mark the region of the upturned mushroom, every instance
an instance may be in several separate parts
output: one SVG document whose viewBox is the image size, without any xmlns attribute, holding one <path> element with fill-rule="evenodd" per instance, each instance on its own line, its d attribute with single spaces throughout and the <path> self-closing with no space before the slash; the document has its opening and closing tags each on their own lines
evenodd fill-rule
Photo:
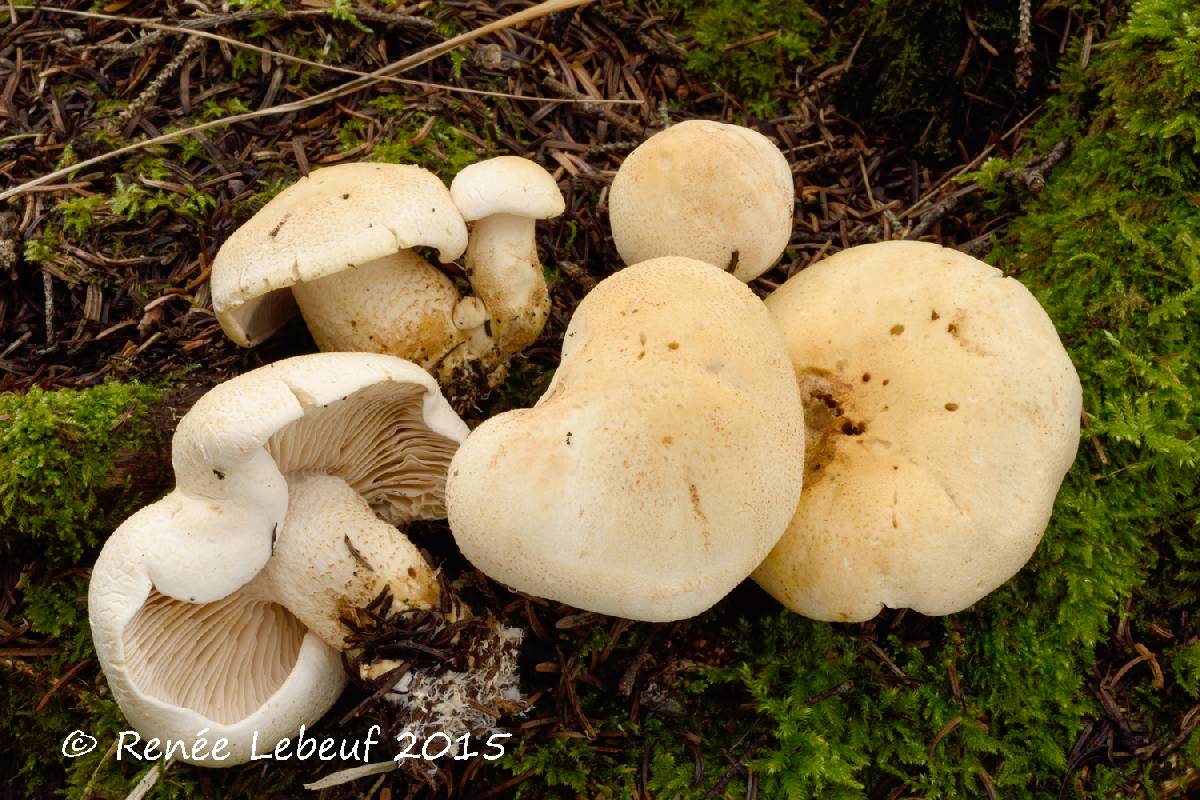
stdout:
<svg viewBox="0 0 1200 800">
<path fill-rule="evenodd" d="M 455 325 L 455 311 L 462 298 L 451 280 L 411 248 L 435 248 L 444 263 L 460 257 L 467 246 L 467 228 L 445 185 L 433 174 L 417 166 L 376 163 L 350 163 L 316 170 L 280 193 L 228 238 L 213 260 L 211 282 L 213 308 L 224 331 L 239 345 L 251 347 L 276 332 L 298 308 L 321 350 L 381 352 L 404 358 L 436 371 L 445 385 L 468 362 L 464 342 L 472 332 Z"/>
<path fill-rule="evenodd" d="M 803 493 L 787 532 L 753 577 L 791 610 L 821 620 L 861 621 L 874 617 L 884 606 L 940 615 L 966 608 L 1013 576 L 1034 553 L 1051 514 L 1056 492 L 1076 453 L 1081 411 L 1080 381 L 1050 319 L 1030 292 L 1016 280 L 965 254 L 924 242 L 888 242 L 851 248 L 797 273 L 765 301 L 783 332 L 796 373 L 809 437 Z"/>
<path fill-rule="evenodd" d="M 473 431 L 452 460 L 447 485 L 447 510 L 452 532 L 464 555 L 485 574 L 516 589 L 598 612 L 654 622 L 686 618 L 710 607 L 753 571 L 786 528 L 799 496 L 803 470 L 804 434 L 795 379 L 780 334 L 760 300 L 743 284 L 710 264 L 669 256 L 634 265 L 602 281 L 582 300 L 566 332 L 560 365 L 549 388 L 533 408 L 506 412 L 490 419 Z"/>
<path fill-rule="evenodd" d="M 192 740 L 203 728 L 209 740 L 228 739 L 228 759 L 198 764 L 227 767 L 249 759 L 252 734 L 257 731 L 260 751 L 320 717 L 341 692 L 345 677 L 337 649 L 345 644 L 341 616 L 390 590 L 395 608 L 426 607 L 438 596 L 430 568 L 394 525 L 444 516 L 444 479 L 450 458 L 467 431 L 427 373 L 407 361 L 376 354 L 327 353 L 296 357 L 250 372 L 211 389 L 181 420 L 172 443 L 177 487 L 163 499 L 134 513 L 107 541 L 91 574 L 89 616 L 97 655 L 114 696 L 131 724 L 145 737 Z"/>
<path fill-rule="evenodd" d="M 761 133 L 741 126 L 704 120 L 688 120 L 656 133 L 631 152 L 621 165 L 611 185 L 608 202 L 614 244 L 627 265 L 667 255 L 685 256 L 714 264 L 748 283 L 775 264 L 787 245 L 792 231 L 795 189 L 790 167 L 780 150 Z"/>
<path fill-rule="evenodd" d="M 454 177 L 450 189 L 451 196 L 466 221 L 473 223 L 465 258 L 470 284 L 489 314 L 492 334 L 501 353 L 510 354 L 522 351 L 535 341 L 542 331 L 549 313 L 550 301 L 535 242 L 536 220 L 557 217 L 564 212 L 564 199 L 551 175 L 533 161 L 515 156 L 502 156 L 467 166 Z"/>
</svg>

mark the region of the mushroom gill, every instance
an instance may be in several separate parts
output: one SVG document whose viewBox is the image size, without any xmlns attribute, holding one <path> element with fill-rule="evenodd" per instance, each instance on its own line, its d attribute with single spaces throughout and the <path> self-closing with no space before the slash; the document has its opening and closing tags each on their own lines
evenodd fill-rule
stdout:
<svg viewBox="0 0 1200 800">
<path fill-rule="evenodd" d="M 284 683 L 297 663 L 306 627 L 284 607 L 270 600 L 260 577 L 216 602 L 193 604 L 153 591 L 125 629 L 123 639 L 130 679 L 142 692 L 166 703 L 191 709 L 218 723 L 233 724 L 257 711 Z"/>
<path fill-rule="evenodd" d="M 285 476 L 324 473 L 340 477 L 365 499 L 375 513 L 390 524 L 401 525 L 417 519 L 437 519 L 445 517 L 445 481 L 449 464 L 459 444 L 429 429 L 423 415 L 426 390 L 420 385 L 383 382 L 366 388 L 325 407 L 313 409 L 271 437 L 267 448 Z"/>
</svg>

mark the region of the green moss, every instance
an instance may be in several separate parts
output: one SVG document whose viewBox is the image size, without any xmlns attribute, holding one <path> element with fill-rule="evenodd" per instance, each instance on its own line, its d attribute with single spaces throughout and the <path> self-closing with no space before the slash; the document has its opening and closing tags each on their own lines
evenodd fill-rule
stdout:
<svg viewBox="0 0 1200 800">
<path fill-rule="evenodd" d="M 128 510 L 126 481 L 114 474 L 117 459 L 134 451 L 148 433 L 148 407 L 159 397 L 159 390 L 145 385 L 111 383 L 84 390 L 44 391 L 36 388 L 24 395 L 0 393 L 0 530 L 5 531 L 0 547 L 7 556 L 36 551 L 42 560 L 73 567 Z"/>
<path fill-rule="evenodd" d="M 423 166 L 448 181 L 462 168 L 478 160 L 484 153 L 475 140 L 447 120 L 454 115 L 450 112 L 433 115 L 410 112 L 402 95 L 381 95 L 368 102 L 367 106 L 376 112 L 385 131 L 384 135 L 376 140 L 366 158 L 375 161 Z M 351 119 L 343 122 L 338 131 L 340 150 L 345 151 L 360 147 L 365 140 L 367 121 L 360 119 Z"/>
<path fill-rule="evenodd" d="M 696 0 L 668 0 L 659 4 L 663 10 L 682 11 L 682 36 L 688 44 L 686 67 L 689 71 L 746 102 L 759 116 L 769 116 L 779 103 L 772 91 L 777 85 L 791 83 L 797 68 L 805 64 L 823 30 L 823 20 L 807 4 L 780 0 L 751 3 L 734 0 L 703 2 Z"/>
<path fill-rule="evenodd" d="M 513 409 L 532 407 L 547 389 L 554 375 L 554 369 L 518 357 L 511 362 L 508 369 L 508 375 L 503 384 L 489 397 L 485 411 L 488 417 Z"/>
</svg>

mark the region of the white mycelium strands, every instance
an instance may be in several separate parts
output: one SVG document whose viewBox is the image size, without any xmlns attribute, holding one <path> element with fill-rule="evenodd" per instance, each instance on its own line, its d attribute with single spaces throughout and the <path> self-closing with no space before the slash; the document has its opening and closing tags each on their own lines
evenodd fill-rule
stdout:
<svg viewBox="0 0 1200 800">
<path fill-rule="evenodd" d="M 428 429 L 423 417 L 424 387 L 390 382 L 370 386 L 342 400 L 312 411 L 271 437 L 267 447 L 285 475 L 300 475 L 318 472 L 338 476 L 355 489 L 381 518 L 399 526 L 417 519 L 436 519 L 445 517 L 444 488 L 447 469 L 458 443 Z"/>
<path fill-rule="evenodd" d="M 260 578 L 225 598 L 206 604 L 185 603 L 154 591 L 124 631 L 124 640 L 131 680 L 145 693 L 170 704 L 192 709 L 220 723 L 235 723 L 258 709 L 283 684 L 297 662 L 306 627 L 284 608 L 268 598 Z"/>
</svg>

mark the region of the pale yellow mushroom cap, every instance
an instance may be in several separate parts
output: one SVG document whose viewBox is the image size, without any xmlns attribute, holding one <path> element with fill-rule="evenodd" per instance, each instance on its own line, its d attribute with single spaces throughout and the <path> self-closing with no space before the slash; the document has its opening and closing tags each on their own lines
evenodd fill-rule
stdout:
<svg viewBox="0 0 1200 800">
<path fill-rule="evenodd" d="M 628 155 L 613 181 L 609 196 L 609 213 L 614 242 L 625 263 L 632 264 L 658 256 L 677 255 L 701 260 L 725 269 L 748 283 L 776 263 L 791 237 L 795 189 L 789 165 L 777 147 L 758 132 L 740 126 L 703 120 L 688 120 L 655 134 Z"/>
<path fill-rule="evenodd" d="M 376 163 L 347 163 L 314 171 L 280 193 L 227 239 L 213 261 L 211 283 L 213 308 L 226 334 L 243 347 L 265 339 L 286 321 L 293 308 L 289 288 L 298 283 L 312 281 L 417 246 L 435 248 L 443 262 L 460 257 L 467 245 L 467 229 L 444 184 L 435 175 L 417 166 Z"/>
<path fill-rule="evenodd" d="M 817 619 L 859 621 L 872 617 L 885 606 L 942 615 L 966 608 L 1013 576 L 1032 555 L 1048 522 L 1059 485 L 1076 454 L 1081 410 L 1080 380 L 1045 312 L 1024 285 L 968 255 L 925 242 L 888 242 L 851 248 L 799 272 L 768 298 L 767 305 L 782 330 L 799 380 L 810 444 L 803 495 L 788 531 L 753 577 L 790 609 Z"/>
<path fill-rule="evenodd" d="M 804 432 L 794 376 L 780 334 L 760 300 L 739 281 L 706 263 L 668 256 L 630 267 L 599 283 L 578 307 L 566 333 L 561 364 L 550 387 L 534 407 L 494 416 L 469 435 L 451 463 L 446 494 L 450 526 L 463 553 L 488 576 L 520 590 L 598 612 L 645 620 L 676 620 L 705 611 L 750 574 L 784 531 L 798 500 L 803 470 Z"/>
</svg>

